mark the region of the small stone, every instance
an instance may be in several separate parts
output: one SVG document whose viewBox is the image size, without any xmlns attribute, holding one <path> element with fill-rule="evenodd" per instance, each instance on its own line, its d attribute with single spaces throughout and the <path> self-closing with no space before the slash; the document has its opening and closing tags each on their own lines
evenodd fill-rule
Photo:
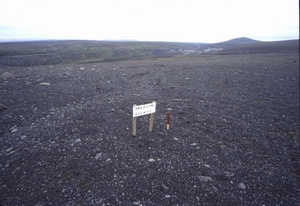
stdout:
<svg viewBox="0 0 300 206">
<path fill-rule="evenodd" d="M 21 138 L 21 140 L 24 140 L 27 136 L 26 135 L 22 135 Z"/>
<path fill-rule="evenodd" d="M 162 185 L 161 185 L 164 191 L 168 191 L 169 189 L 168 185 L 167 187 L 163 182 Z"/>
<path fill-rule="evenodd" d="M 13 150 L 15 151 L 12 151 L 6 154 L 8 156 L 16 152 L 18 150 Z"/>
<path fill-rule="evenodd" d="M 171 195 L 165 195 L 165 198 L 171 198 Z"/>
<path fill-rule="evenodd" d="M 19 130 L 17 128 L 13 128 L 12 127 L 11 132 L 15 132 Z"/>
<path fill-rule="evenodd" d="M 80 70 L 85 70 L 85 68 L 84 67 L 80 67 Z"/>
<path fill-rule="evenodd" d="M 136 201 L 132 203 L 134 204 L 133 205 L 137 206 L 141 206 L 142 205 L 140 201 Z"/>
<path fill-rule="evenodd" d="M 12 78 L 16 76 L 12 73 L 8 72 L 3 72 L 5 73 L 2 73 L 0 77 L 5 78 Z"/>
<path fill-rule="evenodd" d="M 197 144 L 196 143 L 192 143 L 191 146 L 196 146 Z"/>
<path fill-rule="evenodd" d="M 109 158 L 105 161 L 107 162 L 111 161 L 111 158 Z"/>
<path fill-rule="evenodd" d="M 239 188 L 244 189 L 242 190 L 246 189 L 246 185 L 244 183 L 240 183 L 239 186 Z"/>
<path fill-rule="evenodd" d="M 211 168 L 211 166 L 206 164 L 204 164 L 205 167 L 210 168 Z"/>
<path fill-rule="evenodd" d="M 217 192 L 218 190 L 218 188 L 214 186 L 211 188 L 215 191 L 213 192 Z"/>
<path fill-rule="evenodd" d="M 48 82 L 44 82 L 40 83 L 40 85 L 48 86 L 52 85 Z"/>
<path fill-rule="evenodd" d="M 9 108 L 9 107 L 5 105 L 0 103 L 0 111 L 2 111 Z"/>
<path fill-rule="evenodd" d="M 151 162 L 155 162 L 156 161 L 152 158 L 151 158 L 147 161 Z"/>
<path fill-rule="evenodd" d="M 177 138 L 172 138 L 176 141 L 179 141 L 179 139 Z"/>
<path fill-rule="evenodd" d="M 75 143 L 74 144 L 82 142 L 81 141 L 81 139 L 76 139 Z"/>
<path fill-rule="evenodd" d="M 213 180 L 211 177 L 207 176 L 201 176 L 199 177 L 200 181 L 207 182 L 212 182 Z"/>
<path fill-rule="evenodd" d="M 99 160 L 101 158 L 102 154 L 103 153 L 98 153 L 95 157 L 96 160 Z"/>
<path fill-rule="evenodd" d="M 7 152 L 9 152 L 13 150 L 12 146 L 11 148 L 7 148 L 6 151 Z"/>
<path fill-rule="evenodd" d="M 226 171 L 224 172 L 226 176 L 227 177 L 232 177 L 236 174 Z"/>
</svg>

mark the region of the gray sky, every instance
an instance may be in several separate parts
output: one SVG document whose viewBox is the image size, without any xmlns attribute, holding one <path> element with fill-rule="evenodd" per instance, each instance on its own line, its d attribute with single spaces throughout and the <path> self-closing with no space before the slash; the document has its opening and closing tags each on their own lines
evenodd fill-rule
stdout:
<svg viewBox="0 0 300 206">
<path fill-rule="evenodd" d="M 213 43 L 240 37 L 247 37 L 265 41 L 295 39 L 299 39 L 299 0 L 69 0 L 0 0 L 0 41 L 11 40 L 42 39 L 82 39 L 105 40 L 125 40 L 158 41 L 201 42 Z"/>
</svg>

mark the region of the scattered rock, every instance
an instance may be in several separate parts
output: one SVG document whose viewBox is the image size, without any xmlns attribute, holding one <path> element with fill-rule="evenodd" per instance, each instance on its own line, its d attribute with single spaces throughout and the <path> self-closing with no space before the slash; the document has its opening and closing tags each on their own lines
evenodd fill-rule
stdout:
<svg viewBox="0 0 300 206">
<path fill-rule="evenodd" d="M 9 148 L 8 149 L 7 147 L 6 152 L 10 152 L 14 149 L 11 147 Z"/>
<path fill-rule="evenodd" d="M 218 192 L 220 190 L 214 186 L 212 188 L 214 192 Z"/>
<path fill-rule="evenodd" d="M 48 86 L 52 85 L 48 82 L 44 82 L 40 83 L 40 85 Z"/>
<path fill-rule="evenodd" d="M 200 181 L 205 182 L 212 182 L 213 180 L 211 177 L 207 176 L 201 176 L 199 177 Z"/>
<path fill-rule="evenodd" d="M 2 111 L 9 108 L 10 107 L 8 107 L 5 105 L 0 103 L 0 111 Z"/>
<path fill-rule="evenodd" d="M 10 152 L 6 154 L 8 156 L 16 152 L 18 150 L 12 150 L 14 151 L 10 151 Z"/>
<path fill-rule="evenodd" d="M 103 153 L 98 153 L 95 157 L 96 160 L 99 160 L 101 158 L 102 154 Z"/>
<path fill-rule="evenodd" d="M 226 177 L 233 177 L 234 175 L 235 174 L 227 171 L 223 172 L 225 173 Z"/>
<path fill-rule="evenodd" d="M 240 183 L 239 186 L 239 188 L 244 189 L 242 190 L 246 189 L 246 185 L 244 183 Z"/>
<path fill-rule="evenodd" d="M 2 73 L 0 77 L 5 78 L 11 78 L 15 77 L 15 74 L 9 72 L 6 72 Z"/>
<path fill-rule="evenodd" d="M 75 139 L 77 140 L 72 144 L 70 145 L 73 146 L 77 143 L 80 143 L 81 141 L 81 139 L 77 138 L 79 139 Z"/>
<path fill-rule="evenodd" d="M 151 158 L 147 161 L 151 162 L 155 162 L 156 161 L 152 158 Z"/>
<path fill-rule="evenodd" d="M 74 144 L 82 142 L 81 141 L 81 139 L 76 139 L 75 143 Z"/>
<path fill-rule="evenodd" d="M 166 64 L 160 63 L 162 64 L 156 64 L 156 66 L 161 67 L 166 67 Z"/>
<path fill-rule="evenodd" d="M 62 77 L 66 79 L 70 77 L 71 75 L 71 73 L 69 72 L 63 72 L 62 75 Z"/>
<path fill-rule="evenodd" d="M 17 131 L 19 130 L 15 127 L 12 127 L 10 130 L 12 133 Z"/>
<path fill-rule="evenodd" d="M 132 203 L 134 204 L 133 205 L 137 206 L 141 206 L 142 205 L 140 201 L 136 201 Z"/>
<path fill-rule="evenodd" d="M 168 191 L 169 189 L 168 185 L 167 187 L 163 182 L 161 185 L 164 191 Z"/>
</svg>

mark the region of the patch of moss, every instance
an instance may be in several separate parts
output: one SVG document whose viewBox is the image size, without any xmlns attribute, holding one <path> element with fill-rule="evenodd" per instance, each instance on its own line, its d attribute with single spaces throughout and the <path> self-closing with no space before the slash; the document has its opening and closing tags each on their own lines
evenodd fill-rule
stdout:
<svg viewBox="0 0 300 206">
<path fill-rule="evenodd" d="M 81 189 L 85 190 L 90 188 L 91 187 L 89 183 L 85 180 L 80 180 L 79 184 L 78 182 L 78 187 Z"/>
</svg>

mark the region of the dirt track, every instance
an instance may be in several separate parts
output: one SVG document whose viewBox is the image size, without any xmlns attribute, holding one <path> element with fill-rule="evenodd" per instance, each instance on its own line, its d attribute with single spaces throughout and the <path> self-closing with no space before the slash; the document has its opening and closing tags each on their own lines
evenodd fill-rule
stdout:
<svg viewBox="0 0 300 206">
<path fill-rule="evenodd" d="M 299 58 L 296 54 L 207 55 L 156 60 L 134 61 L 78 65 L 43 66 L 19 68 L 0 68 L 0 103 L 10 108 L 0 110 L 0 195 L 0 205 L 198 205 L 300 205 L 299 117 Z M 149 103 L 153 101 L 157 102 L 153 133 L 148 133 L 149 116 L 138 117 L 137 137 L 132 137 L 132 105 Z M 171 131 L 165 130 L 166 114 L 171 109 Z"/>
</svg>

